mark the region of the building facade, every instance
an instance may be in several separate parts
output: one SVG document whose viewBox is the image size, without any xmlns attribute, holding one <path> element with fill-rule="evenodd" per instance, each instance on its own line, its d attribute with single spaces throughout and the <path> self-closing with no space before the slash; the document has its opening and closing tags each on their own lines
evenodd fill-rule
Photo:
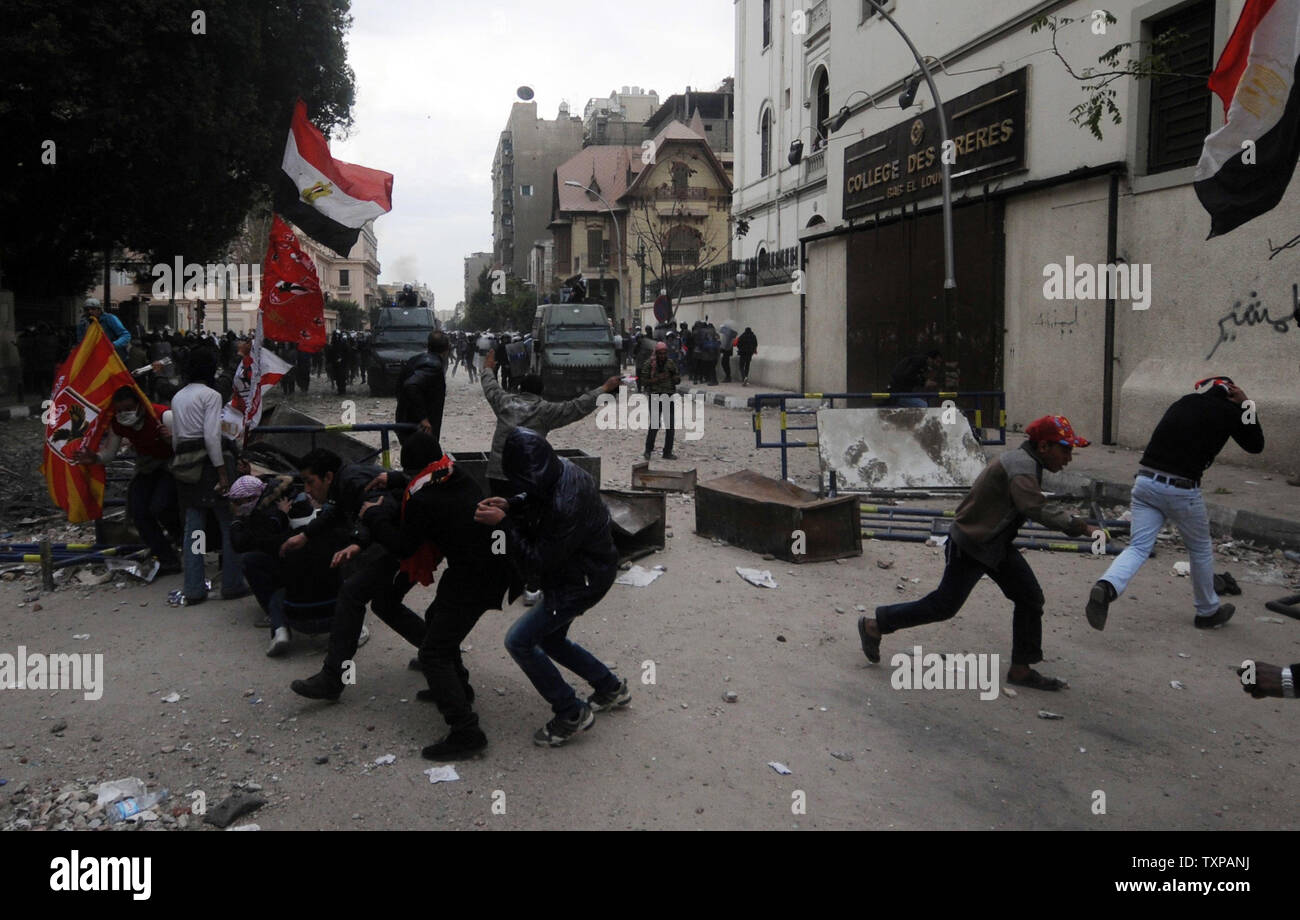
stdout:
<svg viewBox="0 0 1300 920">
<path fill-rule="evenodd" d="M 674 120 L 691 126 L 697 114 L 702 122 L 702 134 L 716 154 L 728 154 L 734 151 L 734 80 L 728 77 L 716 91 L 703 92 L 687 87 L 684 93 L 671 95 L 646 121 L 646 128 L 652 137 Z"/>
<path fill-rule="evenodd" d="M 654 90 L 645 91 L 640 87 L 623 86 L 621 92 L 614 91 L 606 98 L 589 100 L 584 110 L 584 145 L 613 145 L 638 146 L 653 134 L 645 124 L 660 106 L 658 94 Z"/>
<path fill-rule="evenodd" d="M 464 257 L 464 299 L 467 304 L 471 301 L 473 292 L 477 289 L 479 279 L 483 271 L 492 267 L 494 263 L 494 252 L 476 252 Z"/>
<path fill-rule="evenodd" d="M 763 219 L 762 240 L 787 245 L 796 226 L 802 276 L 795 302 L 799 333 L 781 345 L 798 351 L 799 389 L 830 392 L 879 390 L 898 359 L 931 347 L 942 348 L 958 390 L 1003 390 L 1012 430 L 1048 412 L 1065 414 L 1091 439 L 1141 448 L 1167 405 L 1213 373 L 1232 375 L 1258 404 L 1269 446 L 1259 458 L 1236 451 L 1233 459 L 1271 469 L 1288 465 L 1300 447 L 1300 368 L 1294 358 L 1295 267 L 1285 252 L 1273 260 L 1267 242 L 1294 238 L 1295 185 L 1276 209 L 1229 235 L 1206 241 L 1209 223 L 1191 184 L 1205 136 L 1222 124 L 1224 110 L 1205 85 L 1246 0 L 1124 0 L 1108 7 L 1116 22 L 1095 27 L 1094 4 L 1069 0 L 966 0 L 958 5 L 918 0 L 892 0 L 888 8 L 928 60 L 948 117 L 954 191 L 955 289 L 946 290 L 940 128 L 935 106 L 914 58 L 897 32 L 862 0 L 822 0 L 805 10 L 788 0 L 737 0 L 737 216 L 751 214 L 751 240 L 764 207 L 781 216 L 779 230 Z M 1143 80 L 1125 77 L 1109 85 L 1121 123 L 1102 118 L 1100 139 L 1071 121 L 1071 110 L 1088 97 L 1052 50 L 1052 31 L 1030 28 L 1040 16 L 1075 19 L 1056 34 L 1060 55 L 1080 72 L 1117 44 L 1172 36 L 1169 75 Z M 824 132 L 825 199 L 804 194 L 810 137 Z M 790 166 L 790 145 L 804 140 L 802 163 Z"/>
<path fill-rule="evenodd" d="M 556 120 L 538 119 L 536 102 L 518 102 L 513 104 L 506 128 L 501 133 L 492 165 L 494 262 L 519 279 L 532 281 L 528 274 L 533 244 L 548 237 L 547 229 L 551 216 L 551 202 L 547 194 L 556 168 L 583 148 L 583 119 L 570 115 L 568 104 L 562 104 Z"/>
</svg>

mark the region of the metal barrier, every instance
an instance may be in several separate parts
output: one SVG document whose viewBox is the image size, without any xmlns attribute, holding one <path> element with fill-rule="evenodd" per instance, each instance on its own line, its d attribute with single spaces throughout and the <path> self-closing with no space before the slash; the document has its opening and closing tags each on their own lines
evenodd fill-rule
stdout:
<svg viewBox="0 0 1300 920">
<path fill-rule="evenodd" d="M 754 396 L 752 422 L 756 448 L 781 449 L 781 479 L 788 479 L 788 452 L 789 448 L 818 447 L 817 442 L 793 441 L 788 439 L 788 431 L 817 431 L 817 425 L 805 426 L 789 426 L 789 415 L 816 415 L 818 408 L 786 409 L 788 400 L 816 400 L 829 401 L 829 406 L 820 408 L 833 408 L 836 400 L 871 400 L 877 403 L 902 398 L 922 398 L 928 402 L 933 399 L 950 400 L 996 400 L 997 425 L 998 439 L 985 439 L 978 434 L 983 431 L 984 413 L 982 407 L 977 406 L 960 410 L 969 418 L 981 446 L 1006 445 L 1006 402 L 1005 391 L 972 391 L 966 392 L 872 393 L 814 393 L 796 394 L 784 393 L 762 394 Z M 764 442 L 762 438 L 762 411 L 767 403 L 780 409 L 780 441 Z"/>
<path fill-rule="evenodd" d="M 313 450 L 316 445 L 316 434 L 326 433 L 367 432 L 379 432 L 381 436 L 381 448 L 367 455 L 363 460 L 369 460 L 379 455 L 384 469 L 391 469 L 390 432 L 413 430 L 419 426 L 409 423 L 392 423 L 369 423 L 345 425 L 297 426 L 258 426 L 252 434 L 309 434 Z"/>
</svg>

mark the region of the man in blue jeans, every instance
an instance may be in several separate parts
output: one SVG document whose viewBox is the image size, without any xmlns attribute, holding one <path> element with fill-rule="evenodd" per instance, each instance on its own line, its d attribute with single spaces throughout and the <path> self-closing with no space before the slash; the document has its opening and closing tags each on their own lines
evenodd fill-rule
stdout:
<svg viewBox="0 0 1300 920">
<path fill-rule="evenodd" d="M 573 620 L 602 600 L 618 573 L 618 554 L 612 541 L 610 516 L 590 475 L 559 456 L 539 433 L 519 427 L 508 436 L 503 450 L 502 469 L 516 494 L 514 498 L 489 497 L 479 504 L 475 521 L 505 530 L 508 554 L 525 579 L 541 586 L 542 599 L 509 628 L 504 645 L 541 695 L 551 704 L 555 717 L 533 735 L 535 745 L 558 747 L 594 723 L 594 712 L 626 707 L 630 700 L 629 686 L 593 655 L 566 637 Z M 595 692 L 584 702 L 561 675 L 553 662 L 559 663 L 591 684 Z"/>
<path fill-rule="evenodd" d="M 1264 438 L 1253 403 L 1248 406 L 1245 392 L 1226 376 L 1199 380 L 1195 392 L 1178 399 L 1161 418 L 1142 457 L 1132 493 L 1132 542 L 1091 589 L 1086 610 L 1087 620 L 1097 631 L 1105 628 L 1109 604 L 1122 594 L 1147 558 L 1166 519 L 1178 528 L 1190 556 L 1195 608 L 1194 627 L 1208 629 L 1224 625 L 1236 611 L 1232 604 L 1222 604 L 1214 587 L 1213 556 L 1208 514 L 1200 489 L 1200 480 L 1231 436 L 1247 453 L 1258 454 L 1264 450 Z"/>
</svg>

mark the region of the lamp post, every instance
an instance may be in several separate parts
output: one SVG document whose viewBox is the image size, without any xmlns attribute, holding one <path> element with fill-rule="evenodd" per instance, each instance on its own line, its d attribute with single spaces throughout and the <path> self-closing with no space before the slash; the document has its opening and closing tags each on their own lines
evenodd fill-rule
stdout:
<svg viewBox="0 0 1300 920">
<path fill-rule="evenodd" d="M 618 253 L 617 260 L 619 279 L 619 291 L 620 309 L 615 311 L 614 321 L 618 322 L 624 319 L 623 312 L 630 314 L 625 291 L 623 262 L 623 248 L 621 232 L 615 211 L 599 193 L 575 180 L 567 180 L 563 183 L 567 186 L 582 189 L 599 200 L 609 212 L 614 225 Z"/>
<path fill-rule="evenodd" d="M 948 142 L 948 128 L 942 100 L 925 59 L 919 52 L 912 40 L 877 0 L 866 0 L 874 10 L 894 28 L 907 44 L 918 64 L 936 105 L 941 141 L 941 151 L 946 151 Z M 951 178 L 950 165 L 946 157 L 941 156 L 945 253 L 945 292 L 956 288 L 955 278 Z M 910 84 L 905 90 L 905 95 L 915 96 L 915 88 Z"/>
</svg>

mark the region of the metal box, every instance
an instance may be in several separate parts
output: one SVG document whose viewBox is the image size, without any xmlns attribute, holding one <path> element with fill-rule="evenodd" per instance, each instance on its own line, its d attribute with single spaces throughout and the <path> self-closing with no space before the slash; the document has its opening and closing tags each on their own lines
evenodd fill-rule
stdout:
<svg viewBox="0 0 1300 920">
<path fill-rule="evenodd" d="M 695 491 L 696 531 L 699 536 L 719 538 L 733 545 L 796 563 L 824 561 L 862 555 L 858 496 L 819 499 L 815 494 L 787 482 L 769 478 L 750 470 L 745 471 L 699 484 Z M 805 553 L 794 553 L 796 532 L 803 532 Z"/>
</svg>

